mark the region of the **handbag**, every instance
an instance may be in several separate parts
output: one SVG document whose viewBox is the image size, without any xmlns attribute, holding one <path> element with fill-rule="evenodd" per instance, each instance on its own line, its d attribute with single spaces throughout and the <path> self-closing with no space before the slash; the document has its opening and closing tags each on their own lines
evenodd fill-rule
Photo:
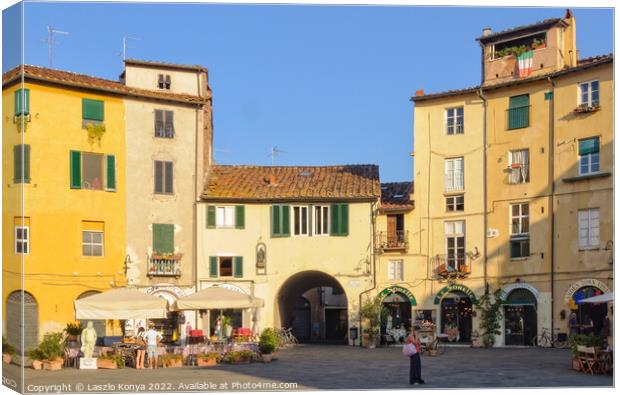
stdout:
<svg viewBox="0 0 620 395">
<path fill-rule="evenodd" d="M 416 346 L 412 343 L 408 343 L 403 346 L 403 355 L 407 357 L 410 357 L 414 355 L 418 352 Z"/>
</svg>

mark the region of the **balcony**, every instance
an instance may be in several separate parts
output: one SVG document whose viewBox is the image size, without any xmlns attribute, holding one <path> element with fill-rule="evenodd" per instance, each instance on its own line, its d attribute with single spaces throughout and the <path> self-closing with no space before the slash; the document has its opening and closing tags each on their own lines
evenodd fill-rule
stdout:
<svg viewBox="0 0 620 395">
<path fill-rule="evenodd" d="M 383 231 L 378 233 L 376 237 L 375 244 L 377 249 L 381 250 L 381 252 L 390 251 L 406 251 L 408 247 L 408 231 L 404 230 L 400 230 L 395 232 L 387 232 Z"/>
<path fill-rule="evenodd" d="M 181 276 L 180 261 L 182 258 L 182 254 L 166 254 L 154 253 L 147 257 L 148 272 L 147 274 L 149 278 L 156 277 L 173 277 L 178 278 Z"/>
<path fill-rule="evenodd" d="M 441 278 L 448 279 L 463 278 L 468 276 L 471 272 L 471 259 L 465 254 L 457 254 L 441 255 L 437 254 L 432 258 L 434 270 L 434 273 Z"/>
</svg>

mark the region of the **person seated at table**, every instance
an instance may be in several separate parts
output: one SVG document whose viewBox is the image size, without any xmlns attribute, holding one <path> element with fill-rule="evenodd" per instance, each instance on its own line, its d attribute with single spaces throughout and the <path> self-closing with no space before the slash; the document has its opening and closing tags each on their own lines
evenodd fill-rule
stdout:
<svg viewBox="0 0 620 395">
<path fill-rule="evenodd" d="M 149 330 L 145 333 L 143 337 L 145 341 L 147 346 L 146 350 L 148 357 L 148 364 L 150 369 L 157 368 L 158 362 L 157 347 L 160 342 L 162 338 L 161 334 L 157 331 L 155 329 L 154 323 L 150 322 L 148 323 Z"/>
<path fill-rule="evenodd" d="M 144 369 L 144 361 L 146 349 L 146 344 L 144 338 L 145 331 L 144 327 L 140 327 L 137 332 L 135 337 L 136 351 L 136 364 L 135 369 Z"/>
</svg>

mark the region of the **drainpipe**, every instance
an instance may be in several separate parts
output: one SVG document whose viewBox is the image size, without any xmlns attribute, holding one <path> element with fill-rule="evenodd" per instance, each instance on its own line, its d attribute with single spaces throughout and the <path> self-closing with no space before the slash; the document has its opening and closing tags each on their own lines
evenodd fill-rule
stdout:
<svg viewBox="0 0 620 395">
<path fill-rule="evenodd" d="M 487 98 L 483 93 L 482 86 L 477 93 L 477 94 L 483 102 L 483 179 L 483 205 L 484 209 L 483 216 L 483 256 L 484 284 L 485 294 L 489 293 L 488 273 L 487 266 L 488 262 L 487 251 L 487 221 L 488 223 L 487 214 L 487 110 L 488 102 Z"/>
<path fill-rule="evenodd" d="M 554 93 L 555 83 L 550 77 L 546 77 L 551 86 L 551 95 L 549 107 L 550 118 L 549 149 L 549 175 L 551 183 L 551 196 L 549 209 L 551 218 L 551 241 L 550 245 L 551 251 L 551 264 L 550 277 L 551 299 L 551 338 L 554 339 L 555 323 L 554 315 L 555 313 L 554 303 L 555 283 L 555 270 L 554 266 L 555 262 L 555 217 L 554 210 L 555 190 L 554 167 L 554 146 L 555 142 L 554 121 Z M 552 343 L 551 347 L 554 347 L 553 342 Z"/>
</svg>

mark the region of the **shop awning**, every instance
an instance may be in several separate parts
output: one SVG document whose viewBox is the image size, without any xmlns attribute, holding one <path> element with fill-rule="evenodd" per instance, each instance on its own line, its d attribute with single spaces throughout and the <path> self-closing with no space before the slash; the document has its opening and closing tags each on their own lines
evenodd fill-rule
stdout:
<svg viewBox="0 0 620 395">
<path fill-rule="evenodd" d="M 151 318 L 166 318 L 168 304 L 166 300 L 155 296 L 144 293 L 136 289 L 124 288 L 118 288 L 76 300 L 74 303 L 76 316 L 76 319 L 93 319 L 97 320 L 114 319 L 133 319 L 142 317 Z"/>
<path fill-rule="evenodd" d="M 224 309 L 238 309 L 264 307 L 264 303 L 263 299 L 257 298 L 244 293 L 217 286 L 212 286 L 196 293 L 177 299 L 175 309 L 178 310 L 201 310 Z"/>
<path fill-rule="evenodd" d="M 614 298 L 614 292 L 609 292 L 603 294 L 591 297 L 577 301 L 578 304 L 589 303 L 602 303 L 613 302 Z"/>
</svg>

